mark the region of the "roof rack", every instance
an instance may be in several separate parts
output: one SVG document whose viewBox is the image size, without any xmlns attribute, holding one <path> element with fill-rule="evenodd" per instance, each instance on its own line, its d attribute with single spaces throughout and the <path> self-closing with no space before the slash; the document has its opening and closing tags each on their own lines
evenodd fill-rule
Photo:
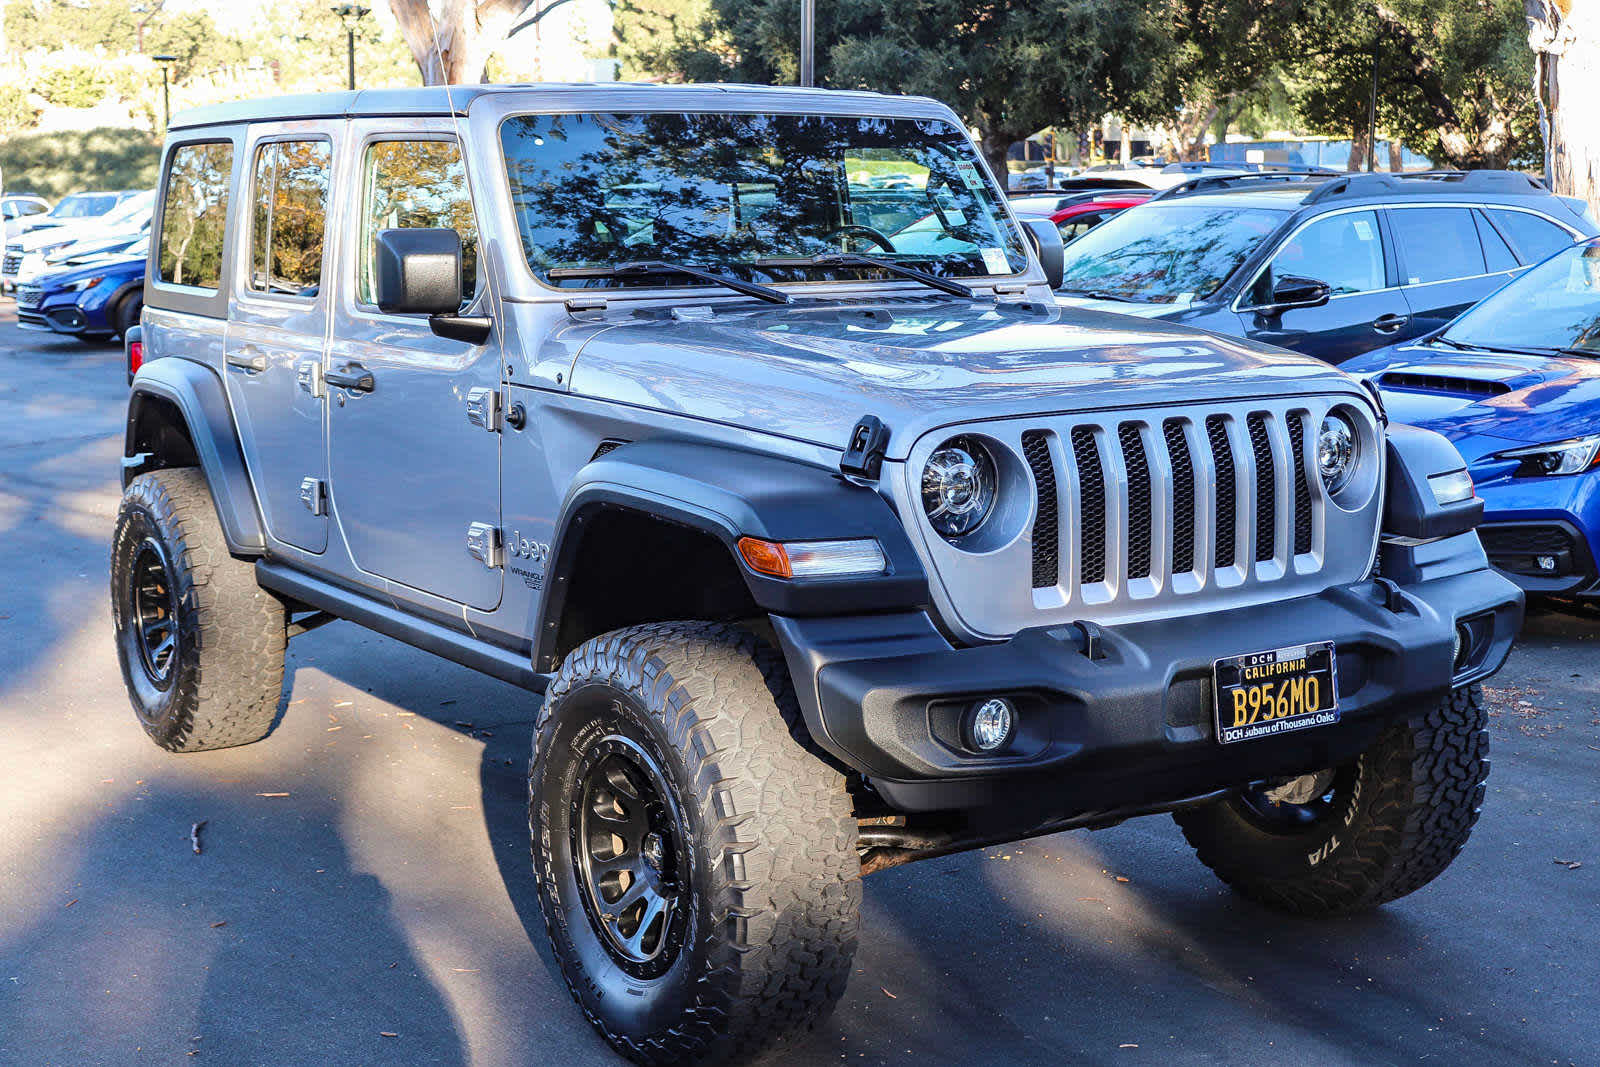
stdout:
<svg viewBox="0 0 1600 1067">
<path fill-rule="evenodd" d="M 1210 174 L 1188 180 L 1161 192 L 1152 198 L 1150 202 L 1231 189 L 1271 184 L 1298 183 L 1325 181 L 1333 177 L 1335 172 L 1314 171 L 1258 171 L 1238 173 Z"/>
<path fill-rule="evenodd" d="M 1441 191 L 1455 193 L 1495 193 L 1509 195 L 1536 195 L 1549 193 L 1542 183 L 1526 174 L 1504 170 L 1432 170 L 1406 173 L 1362 173 L 1346 175 L 1322 185 L 1304 200 L 1307 205 L 1329 200 L 1382 196 L 1435 195 Z"/>
</svg>

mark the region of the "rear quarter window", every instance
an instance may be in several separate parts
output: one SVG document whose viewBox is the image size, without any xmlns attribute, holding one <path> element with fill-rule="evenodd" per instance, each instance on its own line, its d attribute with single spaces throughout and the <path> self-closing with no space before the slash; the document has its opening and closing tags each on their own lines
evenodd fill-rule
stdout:
<svg viewBox="0 0 1600 1067">
<path fill-rule="evenodd" d="M 175 146 L 168 169 L 159 237 L 158 278 L 165 283 L 215 292 L 220 286 L 233 157 L 232 142 L 209 142 Z"/>
<path fill-rule="evenodd" d="M 1504 209 L 1490 209 L 1490 215 L 1499 230 L 1508 237 L 1523 263 L 1534 263 L 1573 243 L 1575 238 L 1568 231 L 1548 220 L 1529 212 Z"/>
</svg>

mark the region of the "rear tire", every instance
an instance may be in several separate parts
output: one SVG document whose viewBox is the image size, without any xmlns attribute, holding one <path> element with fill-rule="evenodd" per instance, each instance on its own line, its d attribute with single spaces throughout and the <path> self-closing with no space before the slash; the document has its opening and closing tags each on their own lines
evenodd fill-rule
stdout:
<svg viewBox="0 0 1600 1067">
<path fill-rule="evenodd" d="M 117 651 L 129 697 L 143 728 L 159 746 L 178 753 L 250 744 L 268 734 L 275 720 L 281 695 L 287 637 L 285 607 L 278 598 L 258 586 L 252 564 L 231 557 L 204 476 L 195 468 L 173 468 L 140 475 L 128 485 L 119 509 L 111 556 L 111 594 Z"/>
<path fill-rule="evenodd" d="M 782 657 L 743 630 L 714 623 L 674 623 L 630 627 L 587 642 L 568 657 L 546 694 L 537 725 L 529 784 L 533 860 L 547 932 L 571 993 L 597 1031 L 621 1054 L 644 1064 L 706 1064 L 755 1056 L 816 1023 L 843 994 L 856 946 L 861 896 L 856 824 L 842 775 L 809 749 Z M 640 897 L 623 906 L 637 881 Z"/>
<path fill-rule="evenodd" d="M 1479 686 L 1457 689 L 1426 711 L 1394 723 L 1354 762 L 1336 770 L 1326 792 L 1307 805 L 1270 804 L 1259 791 L 1243 791 L 1204 807 L 1176 814 L 1176 820 L 1203 863 L 1241 894 L 1270 908 L 1299 915 L 1322 916 L 1366 910 L 1414 892 L 1440 875 L 1466 844 L 1481 808 L 1489 766 L 1486 718 Z"/>
</svg>

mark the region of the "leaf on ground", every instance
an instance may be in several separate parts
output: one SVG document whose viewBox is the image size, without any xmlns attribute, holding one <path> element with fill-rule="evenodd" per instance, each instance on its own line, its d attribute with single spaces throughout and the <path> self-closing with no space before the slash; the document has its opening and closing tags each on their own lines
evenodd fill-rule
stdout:
<svg viewBox="0 0 1600 1067">
<path fill-rule="evenodd" d="M 881 991 L 887 996 L 892 999 L 899 999 L 896 995 L 886 989 L 887 988 L 880 987 Z"/>
<path fill-rule="evenodd" d="M 290 792 L 259 792 L 255 794 L 257 797 L 272 798 L 280 798 L 290 796 Z"/>
<path fill-rule="evenodd" d="M 227 926 L 227 919 L 209 924 L 213 930 Z"/>
<path fill-rule="evenodd" d="M 1581 861 L 1562 859 L 1554 859 L 1555 864 L 1562 866 L 1569 870 L 1575 870 L 1580 869 L 1583 865 Z"/>
</svg>

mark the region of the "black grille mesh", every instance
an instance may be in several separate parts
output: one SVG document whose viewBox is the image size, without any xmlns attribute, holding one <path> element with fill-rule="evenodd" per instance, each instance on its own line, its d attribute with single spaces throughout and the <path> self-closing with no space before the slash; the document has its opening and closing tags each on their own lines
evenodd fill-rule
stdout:
<svg viewBox="0 0 1600 1067">
<path fill-rule="evenodd" d="M 1291 450 L 1291 461 L 1294 474 L 1295 512 L 1294 531 L 1294 554 L 1310 552 L 1312 544 L 1312 505 L 1306 473 L 1306 462 L 1304 424 L 1305 412 L 1291 412 L 1287 419 Z"/>
<path fill-rule="evenodd" d="M 1216 533 L 1214 565 L 1218 568 L 1234 566 L 1236 561 L 1236 474 L 1224 416 L 1212 414 L 1205 422 L 1215 468 L 1216 492 Z"/>
<path fill-rule="evenodd" d="M 1152 561 L 1152 496 L 1150 472 L 1141 433 L 1137 423 L 1122 423 L 1119 428 L 1119 436 L 1127 477 L 1128 506 L 1127 557 L 1126 577 L 1131 578 L 1150 577 Z"/>
<path fill-rule="evenodd" d="M 1086 427 L 1077 427 L 1072 431 L 1071 440 L 1079 479 L 1081 555 L 1079 581 L 1084 584 L 1098 583 L 1106 579 L 1106 508 L 1105 485 L 1099 450 L 1093 429 Z"/>
<path fill-rule="evenodd" d="M 1172 573 L 1177 574 L 1192 572 L 1195 567 L 1195 479 L 1193 466 L 1182 421 L 1177 419 L 1168 419 L 1162 425 L 1172 473 L 1173 496 Z"/>
<path fill-rule="evenodd" d="M 1247 416 L 1247 427 L 1254 456 L 1256 489 L 1255 498 L 1256 539 L 1255 560 L 1261 562 L 1272 560 L 1276 554 L 1275 538 L 1277 505 L 1275 468 L 1264 414 L 1257 412 Z"/>
<path fill-rule="evenodd" d="M 1025 459 L 1031 469 L 1037 490 L 1037 513 L 1033 533 L 1032 562 L 1032 584 L 1034 588 L 1052 588 L 1059 582 L 1059 541 L 1057 484 L 1053 461 L 1049 449 L 1049 431 L 1031 430 L 1023 433 L 1021 440 Z"/>
</svg>

